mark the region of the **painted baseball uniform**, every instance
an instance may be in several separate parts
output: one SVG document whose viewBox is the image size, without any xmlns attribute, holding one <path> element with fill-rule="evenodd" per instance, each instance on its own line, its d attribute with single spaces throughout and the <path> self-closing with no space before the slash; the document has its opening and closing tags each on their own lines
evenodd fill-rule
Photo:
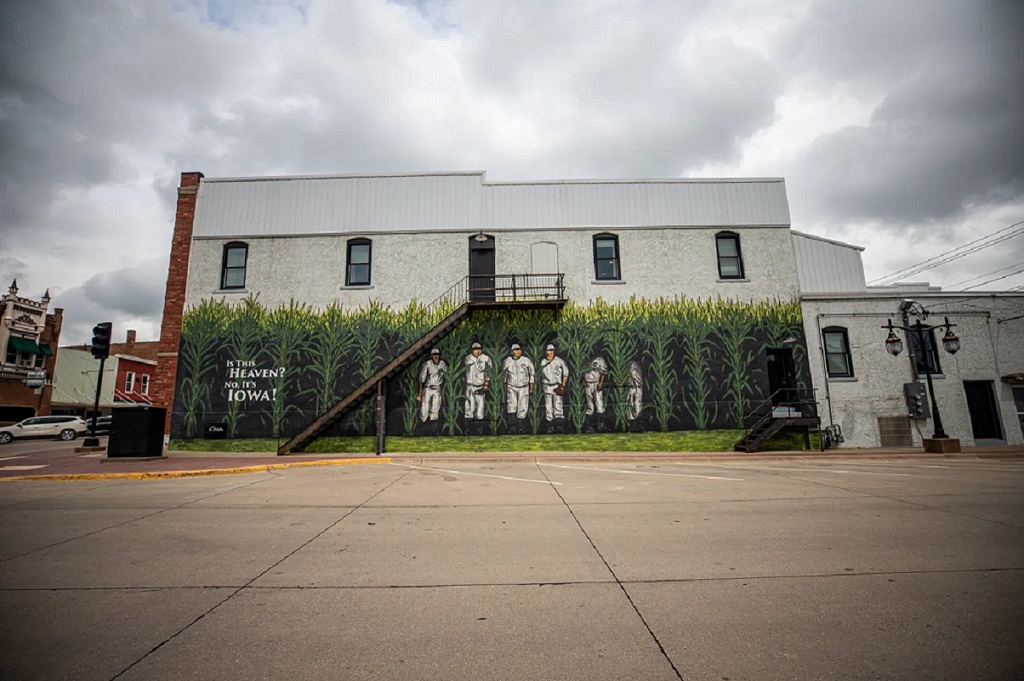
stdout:
<svg viewBox="0 0 1024 681">
<path fill-rule="evenodd" d="M 567 365 L 560 357 L 556 356 L 549 360 L 545 358 L 541 362 L 542 387 L 544 394 L 545 416 L 548 421 L 563 417 L 563 396 L 556 393 L 556 388 L 563 383 L 563 379 L 567 379 L 569 374 Z"/>
<path fill-rule="evenodd" d="M 434 421 L 438 420 L 441 404 L 441 391 L 447 372 L 447 364 L 441 359 L 436 365 L 432 360 L 428 360 L 420 370 L 419 381 L 422 386 L 422 398 L 420 408 L 420 417 L 423 422 L 429 420 Z"/>
<path fill-rule="evenodd" d="M 506 394 L 506 409 L 509 414 L 515 413 L 518 419 L 526 418 L 529 407 L 529 387 L 534 381 L 535 370 L 533 362 L 528 358 L 521 355 L 517 360 L 510 356 L 505 359 L 502 367 Z"/>
<path fill-rule="evenodd" d="M 627 381 L 627 403 L 628 407 L 627 412 L 627 419 L 634 420 L 640 415 L 642 408 L 642 399 L 643 395 L 641 370 L 639 365 L 636 361 L 632 361 L 629 366 Z"/>
<path fill-rule="evenodd" d="M 605 413 L 603 378 L 608 374 L 608 365 L 602 357 L 597 357 L 592 360 L 589 370 L 583 374 L 584 393 L 586 401 L 586 414 L 591 415 L 595 413 L 601 414 Z"/>
<path fill-rule="evenodd" d="M 466 395 L 465 418 L 483 420 L 485 411 L 485 399 L 486 391 L 485 386 L 490 381 L 486 371 L 494 364 L 488 355 L 481 353 L 478 357 L 471 353 L 463 360 L 466 367 Z"/>
</svg>

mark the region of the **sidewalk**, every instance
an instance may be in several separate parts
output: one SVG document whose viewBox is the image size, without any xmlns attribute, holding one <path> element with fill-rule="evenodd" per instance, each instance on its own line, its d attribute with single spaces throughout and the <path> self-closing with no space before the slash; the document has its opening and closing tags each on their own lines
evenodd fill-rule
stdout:
<svg viewBox="0 0 1024 681">
<path fill-rule="evenodd" d="M 796 460 L 843 461 L 862 459 L 898 460 L 919 459 L 985 459 L 1024 458 L 1024 445 L 964 447 L 964 453 L 943 455 L 925 452 L 917 448 L 842 449 L 825 452 L 800 450 L 796 451 L 752 453 L 728 452 L 477 452 L 396 453 L 377 456 L 366 454 L 331 454 L 278 456 L 274 453 L 193 452 L 165 451 L 163 459 L 139 460 L 129 458 L 107 459 L 104 452 L 78 453 L 69 447 L 49 449 L 20 455 L 0 462 L 0 482 L 14 480 L 104 480 L 165 478 L 254 472 L 284 468 L 335 465 L 398 463 L 431 465 L 445 463 L 574 462 L 578 463 L 645 462 L 653 463 L 676 461 L 693 463 Z"/>
</svg>

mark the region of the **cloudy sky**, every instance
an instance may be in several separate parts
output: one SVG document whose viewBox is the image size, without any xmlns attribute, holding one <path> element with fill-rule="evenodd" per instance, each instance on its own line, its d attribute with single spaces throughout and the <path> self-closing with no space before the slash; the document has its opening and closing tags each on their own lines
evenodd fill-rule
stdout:
<svg viewBox="0 0 1024 681">
<path fill-rule="evenodd" d="M 23 295 L 40 296 L 47 287 L 67 317 L 61 344 L 87 341 L 93 323 L 113 319 L 118 340 L 126 328 L 138 328 L 140 340 L 158 338 L 177 181 L 181 171 L 201 170 L 208 177 L 484 169 L 493 181 L 577 178 L 784 176 L 787 183 L 794 229 L 864 245 L 867 276 L 872 280 L 1024 220 L 1024 4 L 1018 0 L 148 0 L 11 0 L 0 5 L 0 285 L 17 277 Z M 981 282 L 1024 269 L 1024 235 L 911 278 L 948 286 Z M 981 288 L 1024 286 L 1022 271 Z"/>
</svg>

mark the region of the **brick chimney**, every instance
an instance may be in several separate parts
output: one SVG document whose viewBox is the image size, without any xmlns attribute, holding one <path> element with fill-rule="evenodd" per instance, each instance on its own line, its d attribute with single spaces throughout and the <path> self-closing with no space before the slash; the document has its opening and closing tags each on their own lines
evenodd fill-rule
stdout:
<svg viewBox="0 0 1024 681">
<path fill-rule="evenodd" d="M 181 174 L 178 196 L 174 229 L 171 246 L 169 269 L 165 294 L 157 367 L 151 394 L 154 406 L 166 408 L 165 434 L 169 434 L 177 370 L 182 317 L 184 308 L 187 278 L 195 212 L 200 181 L 205 176 L 200 172 L 186 172 Z M 130 335 L 134 340 L 134 330 Z"/>
<path fill-rule="evenodd" d="M 130 345 L 136 343 L 136 330 L 132 329 L 128 329 L 126 335 L 126 343 Z"/>
</svg>

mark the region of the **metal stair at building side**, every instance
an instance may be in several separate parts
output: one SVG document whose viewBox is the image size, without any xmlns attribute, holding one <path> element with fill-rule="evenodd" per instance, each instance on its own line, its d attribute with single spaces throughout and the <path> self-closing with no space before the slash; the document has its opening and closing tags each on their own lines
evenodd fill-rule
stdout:
<svg viewBox="0 0 1024 681">
<path fill-rule="evenodd" d="M 817 415 L 817 405 L 812 391 L 796 389 L 783 389 L 778 391 L 764 401 L 748 415 L 747 422 L 754 420 L 754 425 L 749 428 L 740 440 L 735 443 L 734 451 L 751 453 L 759 451 L 762 445 L 772 437 L 784 429 L 788 428 L 801 429 L 804 433 L 806 447 L 810 447 L 810 431 L 820 429 L 820 419 Z"/>
<path fill-rule="evenodd" d="M 454 308 L 444 318 L 377 371 L 279 447 L 278 456 L 301 451 L 311 442 L 372 394 L 383 391 L 384 382 L 413 362 L 477 309 L 559 309 L 566 304 L 563 274 L 537 275 L 469 275 L 454 285 L 427 308 L 428 312 Z M 378 454 L 383 447 L 384 423 L 383 414 L 379 412 L 377 421 L 378 437 Z"/>
</svg>

